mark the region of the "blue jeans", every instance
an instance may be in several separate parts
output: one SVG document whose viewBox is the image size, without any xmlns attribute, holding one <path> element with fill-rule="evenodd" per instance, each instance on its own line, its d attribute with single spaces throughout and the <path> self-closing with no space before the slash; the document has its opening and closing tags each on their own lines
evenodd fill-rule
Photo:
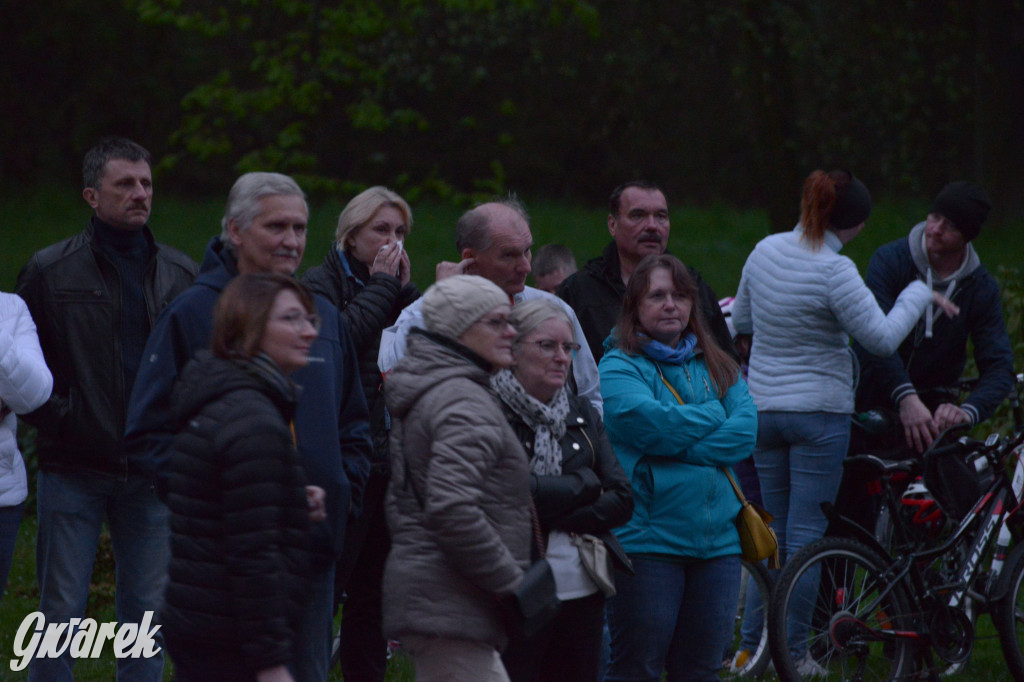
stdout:
<svg viewBox="0 0 1024 682">
<path fill-rule="evenodd" d="M 828 522 L 820 508 L 821 502 L 834 502 L 842 477 L 842 462 L 847 453 L 850 435 L 850 414 L 819 412 L 808 413 L 773 411 L 758 412 L 758 438 L 754 453 L 764 506 L 775 518 L 771 525 L 777 534 L 781 561 L 785 562 L 804 546 L 824 536 Z M 790 641 L 796 649 L 793 653 L 796 659 L 803 655 L 802 647 L 810 617 L 810 611 L 806 615 L 796 614 L 789 622 Z M 748 592 L 747 613 L 754 613 L 760 606 L 760 595 L 754 590 L 752 595 Z M 743 629 L 743 644 L 753 637 L 745 622 Z M 814 605 L 813 595 L 807 595 L 805 599 L 797 599 L 796 603 Z M 817 589 L 816 581 L 805 580 L 806 590 Z"/>
<path fill-rule="evenodd" d="M 16 505 L 0 507 L 0 601 L 2 601 L 6 587 L 9 571 L 12 564 L 16 541 L 24 507 L 24 502 Z"/>
<path fill-rule="evenodd" d="M 37 576 L 40 593 L 40 609 L 48 623 L 68 623 L 72 618 L 84 616 L 99 537 L 104 520 L 109 526 L 116 567 L 116 617 L 118 623 L 140 623 L 146 611 L 159 612 L 169 561 L 169 516 L 167 508 L 158 498 L 150 481 L 144 477 L 130 476 L 126 481 L 115 477 L 86 473 L 64 474 L 40 471 L 37 480 L 38 533 L 37 544 Z M 153 637 L 162 651 L 152 658 L 118 659 L 118 680 L 158 681 L 162 679 L 163 659 L 162 629 Z M 29 679 L 48 682 L 71 681 L 74 659 L 66 652 L 60 659 L 34 658 L 29 669 Z"/>
<path fill-rule="evenodd" d="M 295 644 L 296 657 L 291 667 L 297 682 L 327 682 L 333 632 L 335 563 L 330 563 L 325 567 L 317 567 L 307 580 L 307 591 L 309 600 L 304 608 Z"/>
<path fill-rule="evenodd" d="M 740 558 L 736 555 L 708 560 L 692 560 L 680 563 L 632 557 L 635 575 L 622 571 L 615 572 L 617 594 L 606 603 L 612 642 L 611 664 L 605 680 L 609 682 L 659 682 L 663 670 L 667 671 L 667 682 L 694 681 L 715 681 L 722 662 L 722 653 L 731 639 L 740 579 Z"/>
</svg>

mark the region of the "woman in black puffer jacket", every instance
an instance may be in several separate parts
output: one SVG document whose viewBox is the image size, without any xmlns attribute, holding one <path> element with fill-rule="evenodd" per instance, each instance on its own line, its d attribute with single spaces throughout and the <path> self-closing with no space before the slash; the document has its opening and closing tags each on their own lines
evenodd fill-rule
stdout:
<svg viewBox="0 0 1024 682">
<path fill-rule="evenodd" d="M 306 485 L 290 428 L 297 388 L 286 376 L 305 364 L 319 325 L 312 299 L 297 281 L 281 274 L 240 275 L 225 289 L 215 308 L 212 347 L 187 365 L 172 397 L 172 411 L 182 428 L 171 456 L 167 500 L 171 515 L 172 556 L 161 621 L 178 680 L 292 680 L 289 664 L 296 658 L 293 642 L 302 606 L 309 563 L 311 523 L 325 519 L 322 489 Z"/>
<path fill-rule="evenodd" d="M 336 571 L 335 600 L 338 604 L 347 592 L 338 650 L 344 678 L 358 682 L 384 682 L 388 652 L 381 630 L 381 583 L 390 540 L 384 517 L 384 496 L 389 478 L 388 417 L 382 392 L 382 378 L 376 360 L 383 330 L 395 322 L 402 310 L 421 295 L 410 279 L 410 260 L 403 246 L 413 221 L 410 207 L 401 196 L 382 186 L 373 186 L 352 198 L 339 216 L 334 242 L 321 266 L 311 268 L 303 275 L 303 283 L 312 291 L 329 299 L 338 309 L 351 334 L 359 361 L 360 377 L 370 413 L 373 448 L 371 475 L 364 490 L 362 514 L 348 524 L 343 554 Z"/>
</svg>

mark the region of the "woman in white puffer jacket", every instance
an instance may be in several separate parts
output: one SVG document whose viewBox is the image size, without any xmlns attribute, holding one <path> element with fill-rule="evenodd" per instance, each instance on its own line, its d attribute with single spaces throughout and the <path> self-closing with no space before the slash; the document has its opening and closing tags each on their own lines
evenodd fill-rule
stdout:
<svg viewBox="0 0 1024 682">
<path fill-rule="evenodd" d="M 50 397 L 53 381 L 41 350 L 35 325 L 24 301 L 15 294 L 0 293 L 0 598 L 5 588 L 17 534 L 28 489 L 25 466 L 18 447 L 16 414 L 31 412 L 41 406 Z"/>
<path fill-rule="evenodd" d="M 778 536 L 780 558 L 784 561 L 825 533 L 827 521 L 819 505 L 834 499 L 839 486 L 850 435 L 850 414 L 854 408 L 854 372 L 849 336 L 873 353 L 885 356 L 894 352 L 932 300 L 948 315 L 956 315 L 956 306 L 921 282 L 912 282 L 902 291 L 888 314 L 883 311 L 861 278 L 853 261 L 838 252 L 861 232 L 873 204 L 866 186 L 846 171 L 814 171 L 805 181 L 801 204 L 801 220 L 793 231 L 771 235 L 758 243 L 746 261 L 731 315 L 739 333 L 753 333 L 748 382 L 758 413 L 758 433 L 754 456 L 765 508 L 776 517 L 772 525 Z M 820 674 L 822 669 L 806 650 L 806 622 L 789 622 L 791 654 L 801 672 Z"/>
</svg>

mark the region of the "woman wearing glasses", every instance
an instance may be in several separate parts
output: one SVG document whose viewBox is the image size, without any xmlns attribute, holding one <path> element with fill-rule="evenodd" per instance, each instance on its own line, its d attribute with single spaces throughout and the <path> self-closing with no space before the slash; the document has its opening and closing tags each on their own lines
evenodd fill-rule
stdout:
<svg viewBox="0 0 1024 682">
<path fill-rule="evenodd" d="M 698 288 L 684 265 L 672 255 L 652 255 L 642 259 L 630 279 L 617 326 L 605 343 L 606 352 L 599 364 L 608 436 L 633 488 L 635 511 L 627 524 L 615 532 L 633 562 L 635 574 L 617 573 L 618 593 L 609 603 L 608 615 L 613 647 L 607 681 L 659 681 L 666 670 L 668 682 L 717 680 L 723 652 L 731 636 L 740 582 L 740 543 L 734 520 L 741 507 L 724 470 L 749 456 L 754 446 L 757 424 L 756 410 L 734 359 L 717 344 L 698 308 Z"/>
<path fill-rule="evenodd" d="M 512 343 L 515 332 L 509 322 L 509 298 L 497 285 L 479 276 L 457 275 L 439 281 L 424 293 L 422 311 L 425 329 L 413 329 L 408 338 L 406 354 L 386 379 L 385 394 L 392 421 L 390 448 L 392 477 L 386 500 L 387 520 L 393 541 L 384 572 L 384 634 L 400 641 L 414 662 L 417 681 L 501 682 L 509 680 L 497 652 L 507 641 L 500 603 L 513 594 L 530 562 L 531 527 L 529 466 L 527 456 L 512 431 L 488 382 L 492 374 L 513 364 Z"/>
<path fill-rule="evenodd" d="M 500 370 L 490 381 L 502 402 L 508 419 L 530 459 L 530 488 L 546 544 L 546 556 L 553 570 L 562 610 L 549 624 L 529 639 L 514 638 L 502 656 L 511 681 L 595 682 L 598 678 L 605 594 L 585 570 L 575 542 L 582 533 L 597 536 L 607 547 L 609 560 L 629 571 L 629 560 L 610 530 L 628 521 L 634 508 L 629 483 L 613 452 L 600 417 L 587 400 L 572 394 L 565 386 L 577 345 L 570 320 L 562 308 L 551 301 L 540 299 L 517 303 L 510 318 L 516 330 L 513 346 L 514 368 Z"/>
<path fill-rule="evenodd" d="M 323 489 L 306 485 L 290 425 L 298 389 L 287 376 L 308 362 L 308 353 L 320 327 L 311 296 L 296 280 L 277 273 L 239 275 L 225 288 L 214 310 L 212 352 L 203 352 L 186 366 L 172 396 L 172 410 L 178 423 L 184 424 L 172 452 L 168 485 L 172 554 L 161 622 L 179 680 L 293 680 L 290 664 L 300 655 L 293 646 L 306 593 L 311 524 L 326 519 Z"/>
</svg>

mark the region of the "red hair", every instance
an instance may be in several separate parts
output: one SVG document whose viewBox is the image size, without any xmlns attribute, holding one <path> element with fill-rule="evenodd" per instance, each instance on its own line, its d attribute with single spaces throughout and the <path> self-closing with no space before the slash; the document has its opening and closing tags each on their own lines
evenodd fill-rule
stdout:
<svg viewBox="0 0 1024 682">
<path fill-rule="evenodd" d="M 805 180 L 802 193 L 800 222 L 803 227 L 803 237 L 815 249 L 819 249 L 823 243 L 825 231 L 830 226 L 832 216 L 839 196 L 851 182 L 852 177 L 847 171 L 835 170 L 827 173 L 821 170 L 815 170 Z"/>
</svg>

